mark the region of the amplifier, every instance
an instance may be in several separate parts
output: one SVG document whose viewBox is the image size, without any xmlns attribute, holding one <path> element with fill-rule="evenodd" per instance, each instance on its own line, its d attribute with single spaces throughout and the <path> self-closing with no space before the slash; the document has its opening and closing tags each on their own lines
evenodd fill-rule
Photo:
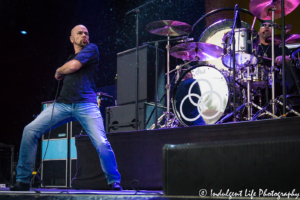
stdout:
<svg viewBox="0 0 300 200">
<path fill-rule="evenodd" d="M 106 110 L 106 132 L 108 133 L 119 132 L 131 131 L 135 131 L 135 104 L 133 103 L 134 104 L 120 105 L 122 106 L 107 107 Z M 140 126 L 140 130 L 147 129 L 152 125 L 155 123 L 155 107 L 153 103 L 141 102 L 143 103 L 139 103 L 139 112 L 138 110 L 139 116 Z M 165 110 L 166 112 L 166 108 L 160 105 L 158 107 L 158 118 L 162 115 Z"/>
<path fill-rule="evenodd" d="M 136 48 L 134 48 L 117 54 L 117 99 L 118 105 L 121 105 L 133 103 L 136 101 L 136 95 L 135 91 L 136 85 Z M 155 71 L 156 51 L 155 47 L 148 45 L 143 45 L 138 48 L 139 54 L 139 101 L 155 102 Z M 162 97 L 164 92 L 165 76 L 165 62 L 164 51 L 158 48 L 158 73 L 157 71 L 158 79 L 158 97 Z"/>
<path fill-rule="evenodd" d="M 70 147 L 72 143 L 71 141 L 71 134 L 70 123 L 65 124 L 60 126 L 52 130 L 51 131 L 48 148 L 46 152 L 48 142 L 49 132 L 45 133 L 42 137 L 41 159 L 44 158 L 43 163 L 41 170 L 41 177 L 46 187 L 69 187 L 70 183 L 69 172 L 70 151 L 70 149 L 75 149 L 76 154 L 75 144 L 74 147 Z M 55 101 L 49 101 L 47 102 L 42 102 L 42 110 L 46 109 L 50 105 Z"/>
</svg>

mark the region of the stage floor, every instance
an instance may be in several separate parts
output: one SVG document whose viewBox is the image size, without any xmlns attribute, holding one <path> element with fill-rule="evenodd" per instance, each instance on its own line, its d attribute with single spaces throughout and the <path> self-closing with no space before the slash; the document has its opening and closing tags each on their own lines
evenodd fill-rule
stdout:
<svg viewBox="0 0 300 200">
<path fill-rule="evenodd" d="M 0 200 L 22 200 L 26 199 L 31 200 L 31 199 L 40 200 L 46 200 L 50 199 L 61 200 L 107 200 L 118 199 L 135 200 L 140 199 L 145 200 L 149 199 L 162 200 L 171 200 L 192 199 L 213 200 L 230 199 L 229 197 L 210 197 L 188 196 L 181 196 L 163 195 L 163 191 L 158 191 L 142 190 L 138 192 L 133 190 L 114 191 L 108 190 L 85 190 L 63 189 L 36 189 L 39 193 L 32 191 L 17 191 L 13 192 L 6 188 L 0 188 Z M 267 197 L 263 198 L 253 197 L 254 198 L 248 197 L 232 197 L 231 199 L 248 200 L 252 199 L 256 200 L 260 200 L 265 199 L 269 200 L 278 199 L 275 197 Z M 286 199 L 285 197 L 280 199 Z"/>
</svg>

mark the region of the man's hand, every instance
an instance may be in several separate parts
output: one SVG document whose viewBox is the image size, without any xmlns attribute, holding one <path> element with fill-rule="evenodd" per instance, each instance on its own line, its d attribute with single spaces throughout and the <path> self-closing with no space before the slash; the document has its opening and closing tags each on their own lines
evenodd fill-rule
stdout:
<svg viewBox="0 0 300 200">
<path fill-rule="evenodd" d="M 55 75 L 55 79 L 59 80 L 63 80 L 64 79 L 64 75 L 61 75 L 56 72 Z"/>
<path fill-rule="evenodd" d="M 283 57 L 281 56 L 277 56 L 275 59 L 275 65 L 277 66 L 281 66 L 282 65 L 282 61 Z M 290 57 L 289 56 L 285 56 L 285 60 L 287 64 L 288 63 L 290 59 Z"/>
</svg>

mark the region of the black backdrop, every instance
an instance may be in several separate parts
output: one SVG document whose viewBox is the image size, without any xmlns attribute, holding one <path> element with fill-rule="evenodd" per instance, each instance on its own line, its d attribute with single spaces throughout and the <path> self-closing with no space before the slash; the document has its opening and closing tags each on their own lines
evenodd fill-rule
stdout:
<svg viewBox="0 0 300 200">
<path fill-rule="evenodd" d="M 33 115 L 37 115 L 41 110 L 41 102 L 54 99 L 57 83 L 54 77 L 55 70 L 63 64 L 70 53 L 74 51 L 69 39 L 71 29 L 78 24 L 83 24 L 89 29 L 91 42 L 95 43 L 99 48 L 100 56 L 100 71 L 97 83 L 98 88 L 115 84 L 116 64 L 116 53 L 135 47 L 135 14 L 125 15 L 126 12 L 147 2 L 147 0 L 111 0 L 107 1 L 91 0 L 45 0 L 41 1 L 27 0 L 1 0 L 0 5 L 0 18 L 1 36 L 0 40 L 1 64 L 2 71 L 1 76 L 1 124 L 0 143 L 13 144 L 18 152 L 24 126 L 34 119 Z M 192 25 L 205 13 L 205 0 L 158 0 L 141 10 L 140 15 L 140 43 L 160 39 L 165 39 L 165 37 L 153 35 L 145 31 L 145 26 L 152 21 L 161 20 L 176 20 L 185 22 Z M 205 27 L 205 21 L 198 25 L 190 37 L 198 38 Z M 171 58 L 171 70 L 180 61 Z M 26 35 L 20 34 L 22 30 L 28 31 Z M 159 48 L 164 49 L 166 44 L 162 43 Z"/>
</svg>

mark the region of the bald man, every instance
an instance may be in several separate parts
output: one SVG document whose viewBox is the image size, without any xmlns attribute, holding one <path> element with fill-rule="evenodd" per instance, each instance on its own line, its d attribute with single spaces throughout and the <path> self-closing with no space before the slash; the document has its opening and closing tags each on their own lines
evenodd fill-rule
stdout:
<svg viewBox="0 0 300 200">
<path fill-rule="evenodd" d="M 35 162 L 38 140 L 44 133 L 48 132 L 51 124 L 53 129 L 71 121 L 78 120 L 90 138 L 99 155 L 101 165 L 109 186 L 114 190 L 123 190 L 120 185 L 121 177 L 118 171 L 114 153 L 107 139 L 103 124 L 103 120 L 99 109 L 97 105 L 97 99 L 95 82 L 96 76 L 96 69 L 99 63 L 99 54 L 97 46 L 89 42 L 89 34 L 87 28 L 82 25 L 76 25 L 71 32 L 70 40 L 74 48 L 75 54 L 70 55 L 66 63 L 56 70 L 55 77 L 58 80 L 63 80 L 63 86 L 55 104 L 53 104 L 41 112 L 36 119 L 24 128 L 21 144 L 17 169 L 16 181 L 18 182 L 9 188 L 13 191 L 26 191 L 30 189 L 31 176 Z M 52 111 L 54 105 L 54 111 Z"/>
</svg>

